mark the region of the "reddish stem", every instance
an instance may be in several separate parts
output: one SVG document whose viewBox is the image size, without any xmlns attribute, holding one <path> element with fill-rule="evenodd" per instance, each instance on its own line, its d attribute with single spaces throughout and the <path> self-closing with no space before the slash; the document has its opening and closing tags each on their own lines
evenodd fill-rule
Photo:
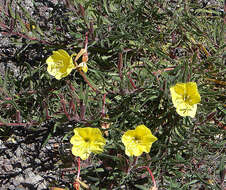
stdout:
<svg viewBox="0 0 226 190">
<path fill-rule="evenodd" d="M 0 26 L 6 30 L 10 31 L 9 32 L 0 32 L 4 35 L 14 35 L 19 36 L 26 39 L 33 41 L 38 41 L 43 44 L 48 44 L 50 45 L 53 44 L 47 41 L 36 39 L 38 38 L 30 37 L 28 36 L 18 32 L 15 32 L 11 31 L 12 30 L 5 25 L 6 24 L 0 23 Z"/>
<path fill-rule="evenodd" d="M 30 124 L 27 123 L 4 123 L 0 122 L 0 126 L 26 126 Z"/>
<path fill-rule="evenodd" d="M 88 41 L 88 32 L 86 32 L 85 35 L 85 42 L 84 46 L 86 51 L 87 51 Z"/>
<path fill-rule="evenodd" d="M 102 117 L 105 117 L 105 101 L 107 93 L 106 95 L 106 92 L 103 96 L 102 103 L 103 101 L 102 110 Z"/>
<path fill-rule="evenodd" d="M 69 80 L 66 81 L 69 87 L 72 91 L 75 91 L 75 88 L 74 88 Z"/>
<path fill-rule="evenodd" d="M 31 122 L 25 123 L 4 123 L 0 122 L 0 126 L 20 126 L 24 127 L 29 126 L 37 125 L 40 123 L 36 122 L 33 122 L 29 123 Z"/>
<path fill-rule="evenodd" d="M 74 101 L 73 97 L 70 102 L 70 110 L 72 110 L 74 116 L 76 114 L 76 110 L 74 102 Z"/>
<path fill-rule="evenodd" d="M 78 168 L 77 179 L 79 179 L 81 167 L 80 162 L 80 157 L 77 158 Z"/>
<path fill-rule="evenodd" d="M 174 68 L 165 68 L 167 69 L 159 70 L 156 72 L 151 72 L 155 75 L 157 75 L 162 73 L 162 72 L 174 70 Z"/>
<path fill-rule="evenodd" d="M 156 186 L 156 182 L 152 172 L 149 167 L 145 166 L 143 166 L 137 169 L 147 169 L 152 179 L 152 181 L 154 185 L 155 188 Z"/>
<path fill-rule="evenodd" d="M 83 100 L 80 104 L 80 116 L 81 120 L 85 120 L 85 116 L 86 108 L 84 104 L 83 105 Z"/>
<path fill-rule="evenodd" d="M 138 157 L 136 156 L 133 161 L 132 165 L 130 166 L 129 167 L 127 173 L 128 175 L 130 172 L 134 167 L 137 163 L 138 159 Z"/>
<path fill-rule="evenodd" d="M 94 33 L 93 22 L 90 22 L 89 32 L 91 35 L 93 42 L 95 39 Z"/>
<path fill-rule="evenodd" d="M 84 7 L 80 4 L 79 3 L 80 13 L 83 18 L 85 17 L 85 12 Z"/>
<path fill-rule="evenodd" d="M 48 110 L 48 104 L 47 106 L 46 102 L 44 102 L 44 107 L 46 116 L 46 120 L 50 119 L 49 113 Z"/>
<path fill-rule="evenodd" d="M 128 78 L 130 82 L 134 89 L 136 89 L 137 88 L 135 84 L 130 76 L 130 74 L 131 72 L 128 73 Z"/>
<path fill-rule="evenodd" d="M 119 53 L 118 64 L 118 68 L 120 79 L 123 80 L 122 70 L 123 64 L 123 62 L 122 53 Z"/>
<path fill-rule="evenodd" d="M 66 105 L 65 100 L 64 100 L 62 95 L 60 95 L 61 99 L 60 101 L 64 112 L 69 121 L 71 120 L 70 116 L 66 109 Z"/>
<path fill-rule="evenodd" d="M 82 76 L 84 80 L 92 89 L 94 91 L 97 93 L 101 93 L 95 88 L 94 88 L 88 80 L 86 76 L 83 72 L 84 71 L 79 71 L 80 75 Z"/>
<path fill-rule="evenodd" d="M 16 110 L 16 120 L 19 124 L 21 122 L 21 118 L 20 111 L 18 110 Z"/>
<path fill-rule="evenodd" d="M 81 166 L 80 165 L 80 157 L 78 157 L 77 160 L 78 166 L 78 170 L 76 179 L 73 184 L 73 187 L 77 190 L 81 189 L 80 188 L 80 186 L 79 179 Z"/>
</svg>

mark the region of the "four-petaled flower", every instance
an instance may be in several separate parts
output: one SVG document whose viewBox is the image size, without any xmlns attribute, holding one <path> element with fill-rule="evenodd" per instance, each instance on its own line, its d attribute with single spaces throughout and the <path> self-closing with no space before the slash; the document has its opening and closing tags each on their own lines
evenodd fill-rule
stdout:
<svg viewBox="0 0 226 190">
<path fill-rule="evenodd" d="M 75 128 L 74 131 L 74 136 L 70 139 L 70 143 L 73 145 L 72 150 L 72 154 L 76 156 L 79 156 L 82 160 L 86 160 L 92 152 L 96 154 L 103 152 L 103 148 L 104 148 L 106 142 L 102 135 L 101 131 L 97 128 L 86 127 L 84 128 Z"/>
<path fill-rule="evenodd" d="M 198 104 L 201 100 L 201 98 L 197 88 L 197 84 L 194 82 L 189 82 L 187 83 L 178 83 L 174 86 L 170 88 L 172 99 L 173 104 L 176 109 L 176 112 L 181 116 L 189 116 L 193 118 L 194 118 L 196 113 L 197 107 L 197 102 Z"/>
<path fill-rule="evenodd" d="M 63 79 L 61 78 L 65 77 L 70 74 L 70 73 L 75 67 L 75 65 L 73 63 L 72 57 L 70 56 L 69 55 L 65 50 L 61 49 L 57 51 L 53 51 L 53 55 L 49 56 L 46 62 L 48 65 L 47 70 L 49 74 L 53 76 L 58 80 Z"/>
<path fill-rule="evenodd" d="M 131 156 L 139 156 L 144 152 L 149 153 L 153 142 L 154 142 L 158 139 L 156 137 L 152 135 L 151 130 L 149 129 L 144 125 L 138 125 L 135 130 L 129 130 L 124 133 L 122 137 L 122 141 L 125 146 L 125 151 L 126 155 Z"/>
</svg>

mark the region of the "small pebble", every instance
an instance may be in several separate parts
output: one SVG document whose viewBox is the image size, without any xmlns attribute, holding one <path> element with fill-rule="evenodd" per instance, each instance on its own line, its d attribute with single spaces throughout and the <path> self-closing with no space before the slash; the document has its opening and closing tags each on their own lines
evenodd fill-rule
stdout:
<svg viewBox="0 0 226 190">
<path fill-rule="evenodd" d="M 25 181 L 24 180 L 24 179 L 22 175 L 20 175 L 16 176 L 13 180 L 13 182 L 14 186 L 18 186 Z"/>
</svg>

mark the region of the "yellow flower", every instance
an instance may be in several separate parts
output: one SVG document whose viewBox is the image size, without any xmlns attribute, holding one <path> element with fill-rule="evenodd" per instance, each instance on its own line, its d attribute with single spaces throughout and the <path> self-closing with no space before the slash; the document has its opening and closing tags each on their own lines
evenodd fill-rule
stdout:
<svg viewBox="0 0 226 190">
<path fill-rule="evenodd" d="M 65 77 L 70 74 L 70 73 L 75 67 L 73 63 L 72 57 L 64 50 L 61 49 L 57 51 L 53 51 L 53 55 L 50 56 L 46 61 L 46 62 L 48 65 L 48 66 L 47 70 L 49 74 L 53 76 L 58 80 L 63 79 L 61 78 Z"/>
<path fill-rule="evenodd" d="M 170 88 L 171 95 L 172 97 L 172 101 L 177 113 L 182 116 L 186 116 L 195 117 L 196 112 L 197 108 L 197 102 L 198 104 L 201 100 L 201 98 L 197 88 L 197 84 L 194 82 L 190 82 L 186 83 L 178 83 L 174 86 Z"/>
<path fill-rule="evenodd" d="M 73 145 L 72 150 L 72 154 L 76 156 L 79 156 L 82 160 L 86 160 L 92 152 L 96 154 L 103 152 L 103 149 L 106 142 L 102 135 L 101 131 L 97 128 L 85 127 L 87 128 L 75 128 L 74 131 L 75 135 L 71 138 L 70 143 Z"/>
<path fill-rule="evenodd" d="M 154 142 L 158 139 L 156 137 L 152 135 L 151 131 L 144 125 L 138 125 L 135 130 L 129 130 L 123 134 L 122 139 L 123 144 L 124 144 L 126 149 L 125 150 L 126 155 L 131 156 L 139 156 L 144 152 L 149 153 L 153 142 Z"/>
</svg>

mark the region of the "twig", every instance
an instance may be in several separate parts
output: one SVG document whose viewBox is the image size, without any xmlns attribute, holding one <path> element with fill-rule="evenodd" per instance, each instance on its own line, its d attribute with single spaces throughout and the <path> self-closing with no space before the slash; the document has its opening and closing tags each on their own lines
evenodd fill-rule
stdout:
<svg viewBox="0 0 226 190">
<path fill-rule="evenodd" d="M 20 111 L 18 110 L 16 110 L 16 120 L 19 124 L 21 122 L 21 118 Z"/>
<path fill-rule="evenodd" d="M 127 176 L 133 168 L 134 168 L 137 163 L 138 159 L 138 157 L 136 156 L 133 161 L 132 165 L 130 166 L 129 167 L 127 171 Z"/>
<path fill-rule="evenodd" d="M 152 181 L 154 185 L 154 187 L 157 187 L 155 179 L 152 173 L 152 172 L 149 167 L 145 166 L 143 166 L 136 169 L 147 169 L 152 179 Z"/>
<path fill-rule="evenodd" d="M 136 89 L 137 88 L 135 84 L 130 76 L 131 72 L 129 72 L 127 76 L 130 82 L 134 89 Z"/>
<path fill-rule="evenodd" d="M 78 168 L 77 179 L 79 179 L 81 166 L 80 163 L 80 157 L 78 157 L 77 160 L 78 164 Z"/>
<path fill-rule="evenodd" d="M 123 66 L 123 62 L 122 53 L 119 53 L 118 64 L 118 68 L 120 79 L 123 80 L 122 70 Z"/>
<path fill-rule="evenodd" d="M 102 117 L 105 117 L 105 101 L 107 93 L 106 95 L 106 92 L 103 96 L 102 103 Z"/>
<path fill-rule="evenodd" d="M 224 2 L 224 26 L 226 23 L 226 0 Z"/>
<path fill-rule="evenodd" d="M 84 71 L 79 71 L 80 75 L 82 76 L 84 80 L 92 89 L 94 91 L 97 93 L 100 93 L 100 91 L 99 91 L 91 85 L 91 84 L 88 80 L 86 76 L 83 72 Z"/>
<path fill-rule="evenodd" d="M 62 98 L 61 99 L 60 101 L 64 112 L 69 121 L 71 120 L 71 118 L 69 114 L 66 109 L 66 104 L 64 98 L 63 100 L 63 95 L 58 95 Z"/>
<path fill-rule="evenodd" d="M 15 126 L 19 126 L 23 127 L 30 126 L 39 125 L 40 123 L 35 121 L 34 122 L 22 123 L 4 123 L 0 122 L 0 126 L 13 126 L 11 127 Z"/>
<path fill-rule="evenodd" d="M 46 116 L 46 120 L 50 119 L 51 117 L 49 115 L 48 110 L 48 106 L 46 102 L 45 101 L 43 102 Z"/>
<path fill-rule="evenodd" d="M 43 44 L 47 44 L 52 45 L 52 43 L 44 40 L 40 40 L 36 38 L 28 36 L 24 34 L 17 32 L 11 31 L 11 29 L 4 24 L 2 23 L 0 23 L 0 25 L 3 29 L 9 31 L 7 32 L 0 32 L 4 35 L 14 35 L 19 36 L 26 39 L 33 41 L 37 41 Z"/>
<path fill-rule="evenodd" d="M 84 104 L 83 105 L 83 101 L 81 101 L 80 106 L 80 116 L 81 120 L 85 120 L 85 116 L 86 108 Z"/>
<path fill-rule="evenodd" d="M 162 73 L 162 72 L 174 70 L 174 68 L 166 68 L 166 69 L 155 71 L 157 72 L 151 72 L 155 75 L 158 75 Z"/>
</svg>

